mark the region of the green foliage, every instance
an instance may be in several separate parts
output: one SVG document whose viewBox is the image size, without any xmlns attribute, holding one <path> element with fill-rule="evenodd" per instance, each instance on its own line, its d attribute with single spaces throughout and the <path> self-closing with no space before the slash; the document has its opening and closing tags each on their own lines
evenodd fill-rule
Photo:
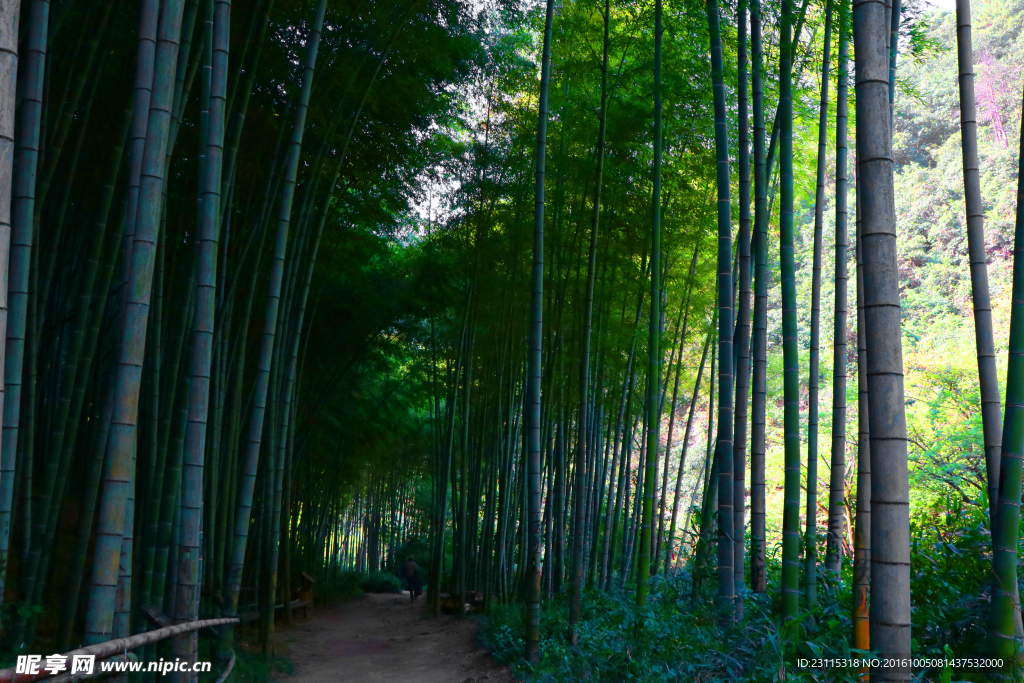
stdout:
<svg viewBox="0 0 1024 683">
<path fill-rule="evenodd" d="M 915 320 L 957 311 L 970 294 L 967 269 L 961 150 L 958 115 L 957 58 L 955 46 L 956 22 L 953 12 L 932 12 L 927 36 L 939 47 L 927 58 L 909 58 L 900 68 L 917 97 L 898 97 L 894 153 L 898 168 L 896 180 L 898 232 L 905 301 L 905 319 Z M 990 270 L 995 292 L 1008 283 L 1000 262 L 1007 258 L 1012 247 L 1017 166 L 1015 142 L 1019 132 L 1020 70 L 1024 62 L 1024 41 L 1021 37 L 1024 8 L 1018 1 L 991 0 L 972 6 L 974 55 L 979 126 L 979 154 L 987 247 L 996 260 Z"/>
<path fill-rule="evenodd" d="M 422 577 L 428 567 L 430 554 L 429 553 L 429 547 L 425 539 L 419 536 L 412 536 L 397 548 L 392 550 L 388 564 L 388 567 L 397 572 L 400 566 L 409 558 L 414 558 L 419 568 Z"/>
<path fill-rule="evenodd" d="M 271 683 L 277 678 L 276 674 L 295 675 L 295 666 L 289 658 L 281 656 L 274 656 L 272 660 L 268 660 L 267 656 L 261 652 L 251 651 L 243 647 L 235 648 L 236 662 L 229 679 L 230 683 Z M 211 681 L 216 679 L 211 677 Z"/>
<path fill-rule="evenodd" d="M 986 652 L 987 596 L 991 564 L 991 539 L 984 507 L 963 504 L 959 497 L 951 495 L 946 501 L 938 500 L 926 510 L 919 510 L 911 520 L 912 603 L 914 612 L 913 635 L 916 655 L 941 655 L 948 647 L 957 652 Z"/>
<path fill-rule="evenodd" d="M 345 240 L 324 258 L 327 335 L 310 343 L 313 362 L 349 363 L 309 441 L 318 470 L 339 477 L 346 503 L 366 484 L 365 472 L 400 470 L 414 484 L 415 512 L 424 522 L 433 503 L 426 473 L 445 452 L 439 441 L 452 429 L 454 458 L 481 459 L 490 477 L 493 453 L 521 436 L 505 411 L 516 402 L 526 303 L 536 117 L 538 4 L 522 13 L 511 5 L 481 16 L 480 56 L 461 83 L 466 99 L 438 119 L 437 129 L 402 128 L 421 137 L 422 148 L 387 149 L 390 175 L 382 186 L 366 181 L 378 168 L 361 156 L 360 185 L 338 206 Z M 905 1 L 894 146 L 911 466 L 913 631 L 915 655 L 976 654 L 983 649 L 990 547 L 985 512 L 983 457 L 969 301 L 957 103 L 954 17 Z M 785 652 L 777 619 L 778 539 L 782 508 L 781 305 L 777 286 L 769 294 L 767 509 L 770 597 L 750 596 L 743 628 L 720 632 L 708 601 L 689 604 L 690 575 L 655 580 L 647 608 L 638 612 L 628 593 L 585 594 L 579 647 L 570 647 L 565 600 L 547 601 L 542 614 L 540 660 L 533 668 L 523 663 L 523 608 L 495 604 L 481 639 L 527 680 L 817 680 L 792 664 L 796 657 L 849 654 L 850 568 L 847 556 L 841 584 L 820 574 L 821 605 L 797 619 L 799 634 Z M 591 214 L 593 148 L 597 130 L 600 15 L 589 6 L 565 2 L 556 23 L 549 135 L 545 326 L 545 393 L 553 412 L 575 403 L 573 369 L 581 307 L 581 229 Z M 629 348 L 636 334 L 632 314 L 643 282 L 650 205 L 651 3 L 613 3 L 609 112 L 597 308 L 604 316 L 594 353 L 603 365 L 606 415 L 614 415 Z M 695 245 L 702 244 L 696 271 L 691 325 L 701 327 L 713 306 L 714 264 L 708 236 L 714 232 L 710 91 L 703 6 L 677 2 L 665 18 L 665 282 L 669 316 L 687 281 L 681 274 Z M 1018 0 L 976 2 L 974 37 L 980 98 L 982 170 L 996 325 L 1005 325 L 1004 296 L 1013 219 L 1017 131 L 1020 69 L 1024 62 L 1024 5 Z M 810 2 L 800 78 L 794 96 L 795 256 L 800 367 L 806 367 L 809 323 L 814 142 L 817 138 L 817 84 L 809 76 L 821 51 L 822 6 Z M 456 370 L 468 328 L 475 343 L 471 409 L 442 421 L 463 387 Z M 819 472 L 826 472 L 831 426 L 831 354 L 824 353 L 821 368 Z M 411 553 L 425 570 L 430 553 L 415 540 L 386 550 L 383 566 L 392 569 Z M 856 448 L 855 344 L 849 344 L 848 454 Z M 735 82 L 734 6 L 723 5 L 727 82 Z M 766 64 L 776 64 L 777 3 L 766 6 Z M 702 330 L 683 348 L 683 375 L 692 381 Z M 770 68 L 765 83 L 769 131 L 779 90 Z M 446 581 L 459 551 L 444 519 Z M 778 229 L 769 228 L 769 272 L 779 271 Z M 822 301 L 832 301 L 834 266 L 825 258 Z M 827 206 L 823 247 L 832 254 L 834 211 Z M 971 674 L 948 671 L 919 672 L 936 680 L 971 679 Z M 822 310 L 823 349 L 830 345 L 832 307 Z M 461 496 L 474 494 L 457 470 L 449 485 Z M 689 464 L 699 475 L 701 447 L 691 444 Z M 635 365 L 642 368 L 647 350 L 640 334 Z M 857 493 L 851 468 L 848 497 L 852 513 Z M 510 542 L 509 575 L 515 576 L 516 541 Z M 686 474 L 686 500 L 699 478 Z M 856 317 L 850 312 L 850 341 L 856 340 Z M 857 301 L 853 277 L 848 301 Z M 357 578 L 366 587 L 375 575 Z"/>
<path fill-rule="evenodd" d="M 340 587 L 329 595 L 333 600 L 344 601 L 362 597 L 366 593 L 356 585 L 347 585 Z"/>
<path fill-rule="evenodd" d="M 324 582 L 316 584 L 315 595 L 317 603 L 324 601 L 330 603 L 362 597 L 365 592 L 358 586 L 364 577 L 363 573 L 355 571 L 348 571 L 336 573 L 329 573 Z"/>
<path fill-rule="evenodd" d="M 818 681 L 809 669 L 795 666 L 797 657 L 850 656 L 845 634 L 850 632 L 849 605 L 839 602 L 817 608 L 812 614 L 802 613 L 799 622 L 803 635 L 794 649 L 784 652 L 779 624 L 768 596 L 748 596 L 746 620 L 742 626 L 723 632 L 718 628 L 715 607 L 709 599 L 690 603 L 690 575 L 681 571 L 674 576 L 653 580 L 647 606 L 638 611 L 629 591 L 608 594 L 586 593 L 578 648 L 570 647 L 567 623 L 567 606 L 563 600 L 548 601 L 542 611 L 540 658 L 537 665 L 531 668 L 522 660 L 521 609 L 517 606 L 495 607 L 480 639 L 499 660 L 511 664 L 514 672 L 528 682 L 585 680 L 618 681 L 690 681 L 707 680 L 757 682 L 772 680 Z M 779 564 L 770 567 L 769 595 L 777 591 Z M 853 681 L 852 675 L 832 671 L 834 681 Z"/>
<path fill-rule="evenodd" d="M 823 597 L 814 611 L 800 611 L 789 646 L 783 644 L 778 587 L 780 564 L 777 555 L 768 555 L 768 595 L 748 594 L 744 624 L 723 632 L 717 624 L 714 602 L 714 582 L 705 580 L 697 604 L 690 603 L 691 576 L 687 570 L 653 579 L 647 607 L 637 610 L 629 584 L 623 592 L 588 592 L 584 597 L 579 646 L 570 646 L 567 601 L 561 596 L 543 603 L 539 662 L 531 668 L 522 658 L 523 608 L 517 604 L 493 606 L 480 636 L 481 643 L 528 683 L 589 680 L 614 681 L 723 681 L 751 683 L 773 680 L 855 682 L 855 671 L 831 670 L 824 679 L 821 671 L 798 665 L 798 659 L 859 656 L 850 646 L 852 566 L 846 557 L 841 582 L 820 568 L 817 583 Z M 947 501 L 915 514 L 912 524 L 912 601 L 914 617 L 913 642 L 915 657 L 963 657 L 985 652 L 986 579 L 991 555 L 983 507 L 965 505 L 954 495 Z M 915 671 L 924 681 L 986 681 L 982 672 L 947 669 Z"/>
<path fill-rule="evenodd" d="M 400 579 L 394 573 L 383 571 L 369 572 L 359 583 L 359 588 L 366 592 L 379 593 L 398 593 L 402 592 L 402 587 Z"/>
<path fill-rule="evenodd" d="M 272 683 L 280 674 L 295 675 L 295 664 L 286 656 L 276 655 L 270 660 L 264 652 L 243 645 L 234 648 L 235 664 L 228 678 L 229 683 Z M 215 639 L 200 638 L 197 662 L 214 661 L 211 671 L 198 674 L 200 683 L 215 683 L 223 672 L 217 668 L 226 662 L 218 660 L 212 649 L 216 647 Z M 133 674 L 127 678 L 131 681 L 143 680 L 143 675 Z M 137 650 L 129 655 L 137 655 L 145 662 L 142 650 Z M 170 644 L 165 641 L 162 646 L 166 647 Z M 170 654 L 169 647 L 163 654 Z"/>
<path fill-rule="evenodd" d="M 910 411 L 912 418 L 908 430 L 913 441 L 910 452 L 911 480 L 915 501 L 925 505 L 936 504 L 953 496 L 959 503 L 974 507 L 980 503 L 985 493 L 984 453 L 982 447 L 982 427 L 980 413 L 973 409 L 979 404 L 979 391 L 976 382 L 972 382 L 968 374 L 969 370 L 948 367 L 921 370 L 916 382 L 919 386 L 925 383 L 931 390 L 917 392 L 923 405 L 915 405 Z"/>
</svg>

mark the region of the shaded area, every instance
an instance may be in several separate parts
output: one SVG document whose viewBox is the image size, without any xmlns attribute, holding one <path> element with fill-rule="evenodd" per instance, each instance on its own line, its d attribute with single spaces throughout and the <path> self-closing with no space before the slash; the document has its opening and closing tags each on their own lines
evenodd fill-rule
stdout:
<svg viewBox="0 0 1024 683">
<path fill-rule="evenodd" d="M 281 683 L 313 683 L 342 680 L 354 683 L 413 681 L 417 683 L 460 683 L 467 681 L 494 683 L 513 683 L 516 679 L 473 641 L 478 625 L 475 620 L 444 617 L 433 619 L 426 616 L 425 601 L 410 602 L 407 593 L 399 594 L 369 594 L 363 598 L 334 604 L 313 618 L 279 634 L 277 648 L 295 663 L 295 676 L 277 675 Z"/>
</svg>

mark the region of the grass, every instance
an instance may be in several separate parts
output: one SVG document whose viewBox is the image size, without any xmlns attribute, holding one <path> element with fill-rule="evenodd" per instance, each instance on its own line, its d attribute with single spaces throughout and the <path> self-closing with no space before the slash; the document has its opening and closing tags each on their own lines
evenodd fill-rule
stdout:
<svg viewBox="0 0 1024 683">
<path fill-rule="evenodd" d="M 745 594 L 743 623 L 737 626 L 721 627 L 713 594 L 717 582 L 711 574 L 705 578 L 703 596 L 691 602 L 692 576 L 685 571 L 652 579 L 647 606 L 637 609 L 634 586 L 605 593 L 592 590 L 585 592 L 577 646 L 571 646 L 566 595 L 542 602 L 540 651 L 538 663 L 531 665 L 524 660 L 524 612 L 522 604 L 493 605 L 478 638 L 497 660 L 509 665 L 515 675 L 528 683 L 575 681 L 674 683 L 763 683 L 769 681 L 814 681 L 855 682 L 854 670 L 833 669 L 827 672 L 798 663 L 800 659 L 857 657 L 847 638 L 852 633 L 849 564 L 841 587 L 823 571 L 818 577 L 819 605 L 789 625 L 781 623 L 778 595 L 779 565 L 770 561 L 768 591 L 765 595 Z M 931 576 L 917 575 L 914 582 L 914 654 L 919 657 L 950 656 L 973 657 L 983 643 L 984 618 L 974 597 L 980 591 L 974 566 L 957 567 L 952 561 Z M 915 670 L 915 683 L 990 680 L 990 672 L 946 670 Z M 934 548 L 935 538 L 917 522 L 921 534 L 915 547 L 916 555 L 925 544 Z M 965 535 L 957 540 L 966 547 L 978 541 Z M 961 562 L 972 563 L 965 552 Z"/>
</svg>

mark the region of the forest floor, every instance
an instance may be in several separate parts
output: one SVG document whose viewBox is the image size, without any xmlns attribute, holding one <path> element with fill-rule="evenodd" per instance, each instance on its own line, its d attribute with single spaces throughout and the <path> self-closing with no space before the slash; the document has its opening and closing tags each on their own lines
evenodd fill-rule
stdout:
<svg viewBox="0 0 1024 683">
<path fill-rule="evenodd" d="M 294 675 L 276 674 L 277 683 L 314 683 L 344 681 L 350 683 L 515 683 L 509 670 L 492 659 L 489 653 L 473 641 L 479 624 L 473 619 L 442 616 L 435 619 L 428 615 L 424 598 L 412 604 L 407 593 L 399 594 L 368 594 L 364 597 L 317 609 L 310 620 L 300 620 L 294 627 L 278 629 L 277 653 L 289 658 L 295 666 Z"/>
</svg>

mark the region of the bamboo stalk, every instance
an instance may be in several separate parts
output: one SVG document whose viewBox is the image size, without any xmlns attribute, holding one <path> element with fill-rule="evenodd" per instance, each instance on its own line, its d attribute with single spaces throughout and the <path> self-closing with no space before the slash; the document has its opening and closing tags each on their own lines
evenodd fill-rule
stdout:
<svg viewBox="0 0 1024 683">
<path fill-rule="evenodd" d="M 0 477 L 0 489 L 6 497 L 0 506 L 0 557 L 6 570 L 8 556 L 11 508 L 15 472 L 11 456 L 17 452 L 22 394 L 22 378 L 27 330 L 29 280 L 33 239 L 36 189 L 35 177 L 39 162 L 43 95 L 45 82 L 49 0 L 32 0 L 25 54 L 25 78 L 22 86 L 21 113 L 16 127 L 14 152 L 18 173 L 14 176 L 11 199 L 11 224 L 7 289 L 7 316 L 0 319 L 0 325 L 6 324 L 6 344 L 4 360 L 3 436 L 0 450 L 3 454 L 3 473 Z"/>
<path fill-rule="evenodd" d="M 811 332 L 808 387 L 808 421 L 807 490 L 804 550 L 805 556 L 805 599 L 808 609 L 817 605 L 817 514 L 818 508 L 817 489 L 819 398 L 821 268 L 822 254 L 822 237 L 824 209 L 830 66 L 833 6 L 831 0 L 827 0 L 826 7 L 819 107 L 819 127 L 816 182 L 812 268 Z"/>
<path fill-rule="evenodd" d="M 732 278 L 731 211 L 728 148 L 725 107 L 724 72 L 717 0 L 707 0 L 707 13 L 711 44 L 712 74 L 715 115 L 715 139 L 717 178 L 718 236 L 718 257 L 717 261 L 719 325 L 718 348 L 719 411 L 716 462 L 718 469 L 718 517 L 719 533 L 718 556 L 719 585 L 718 594 L 720 618 L 723 623 L 732 623 L 735 612 L 735 601 L 733 519 L 733 385 L 734 381 L 732 337 L 733 329 Z M 786 52 L 787 46 L 783 43 L 782 52 Z"/>
<path fill-rule="evenodd" d="M 254 395 L 254 404 L 247 439 L 246 454 L 242 472 L 243 477 L 239 494 L 232 558 L 228 572 L 228 614 L 237 613 L 249 523 L 249 514 L 251 509 L 262 434 L 277 322 L 283 273 L 296 177 L 317 55 L 327 0 L 320 0 L 308 45 L 301 92 L 284 173 L 278 232 L 272 264 L 271 278 Z M 226 628 L 223 644 L 230 648 L 231 630 Z"/>
</svg>

